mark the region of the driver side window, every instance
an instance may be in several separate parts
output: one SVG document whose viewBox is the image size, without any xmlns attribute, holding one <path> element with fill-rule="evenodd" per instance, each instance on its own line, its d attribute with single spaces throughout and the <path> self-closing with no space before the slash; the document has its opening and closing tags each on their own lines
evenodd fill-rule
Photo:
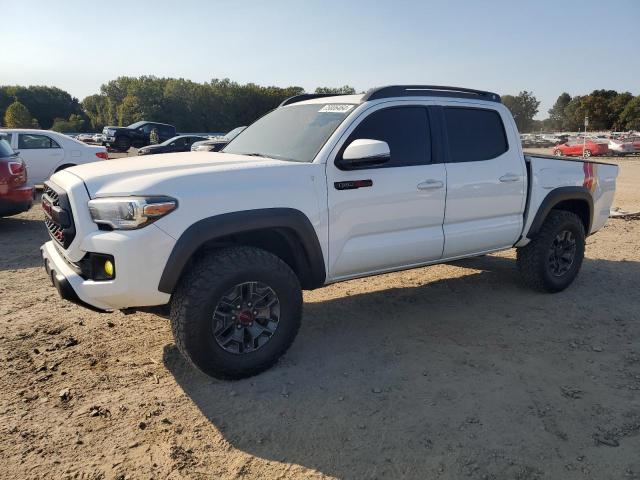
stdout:
<svg viewBox="0 0 640 480">
<path fill-rule="evenodd" d="M 411 107 L 393 107 L 376 111 L 372 113 L 361 122 L 352 133 L 342 147 L 338 157 L 342 161 L 342 155 L 347 146 L 355 140 L 366 139 L 383 141 L 388 144 L 391 155 L 390 161 L 374 168 L 384 168 L 431 164 L 431 137 L 427 107 L 413 106 Z"/>
</svg>

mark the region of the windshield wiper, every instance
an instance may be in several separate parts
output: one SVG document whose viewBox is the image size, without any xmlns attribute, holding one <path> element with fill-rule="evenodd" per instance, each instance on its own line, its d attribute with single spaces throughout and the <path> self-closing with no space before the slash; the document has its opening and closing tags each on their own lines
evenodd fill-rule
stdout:
<svg viewBox="0 0 640 480">
<path fill-rule="evenodd" d="M 296 160 L 291 159 L 277 155 L 273 154 L 270 154 L 270 155 L 254 152 L 250 153 L 242 153 L 242 155 L 259 157 L 262 158 L 266 158 L 280 160 L 285 161 L 296 162 Z"/>
</svg>

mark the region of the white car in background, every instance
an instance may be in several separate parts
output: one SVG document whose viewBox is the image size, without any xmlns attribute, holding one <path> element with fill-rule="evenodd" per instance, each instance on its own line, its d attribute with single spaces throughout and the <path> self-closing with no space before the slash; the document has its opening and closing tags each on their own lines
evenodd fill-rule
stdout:
<svg viewBox="0 0 640 480">
<path fill-rule="evenodd" d="M 0 129 L 0 139 L 6 140 L 14 150 L 20 151 L 21 158 L 26 162 L 29 173 L 28 177 L 30 185 L 40 185 L 52 175 L 59 171 L 72 166 L 108 159 L 106 147 L 88 145 L 66 135 L 49 130 L 29 129 Z"/>
<path fill-rule="evenodd" d="M 608 147 L 611 152 L 615 155 L 621 155 L 632 154 L 636 151 L 633 140 L 627 139 L 610 139 L 608 142 Z"/>
</svg>

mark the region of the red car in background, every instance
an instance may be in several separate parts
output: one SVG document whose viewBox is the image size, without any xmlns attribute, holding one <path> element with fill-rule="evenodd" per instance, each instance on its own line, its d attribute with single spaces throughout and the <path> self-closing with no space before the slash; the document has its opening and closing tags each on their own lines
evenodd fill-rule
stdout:
<svg viewBox="0 0 640 480">
<path fill-rule="evenodd" d="M 553 148 L 553 154 L 557 156 L 582 156 L 584 147 L 584 157 L 598 156 L 607 154 L 609 149 L 608 147 L 608 143 L 598 143 L 591 140 L 587 140 L 585 145 L 582 140 L 571 140 L 566 143 L 557 145 Z"/>
<path fill-rule="evenodd" d="M 33 202 L 34 190 L 32 186 L 27 186 L 27 169 L 24 162 L 5 140 L 0 140 L 0 217 L 14 215 L 29 210 Z"/>
</svg>

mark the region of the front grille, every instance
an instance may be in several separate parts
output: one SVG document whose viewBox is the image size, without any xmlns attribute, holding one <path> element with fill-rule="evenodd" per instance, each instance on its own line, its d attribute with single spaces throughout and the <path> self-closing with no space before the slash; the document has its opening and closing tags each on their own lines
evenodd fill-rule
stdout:
<svg viewBox="0 0 640 480">
<path fill-rule="evenodd" d="M 50 235 L 53 240 L 64 248 L 67 249 L 75 237 L 75 228 L 71 209 L 66 192 L 56 185 L 49 181 L 44 184 L 42 199 L 42 205 L 45 216 L 45 224 Z"/>
</svg>

